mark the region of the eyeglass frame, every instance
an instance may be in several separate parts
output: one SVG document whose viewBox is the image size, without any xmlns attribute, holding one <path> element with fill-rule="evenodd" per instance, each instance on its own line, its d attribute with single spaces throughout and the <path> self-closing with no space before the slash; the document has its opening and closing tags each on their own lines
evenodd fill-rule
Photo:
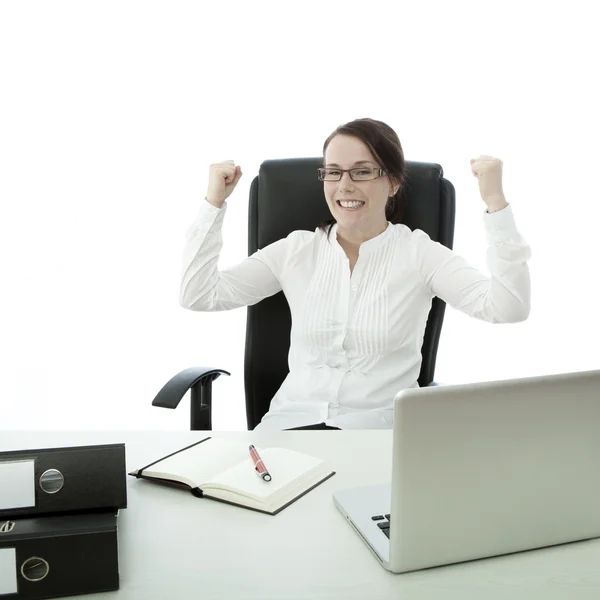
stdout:
<svg viewBox="0 0 600 600">
<path fill-rule="evenodd" d="M 355 167 L 351 169 L 344 170 L 344 169 L 322 167 L 317 169 L 318 173 L 318 179 L 325 182 L 330 181 L 336 182 L 341 180 L 343 176 L 343 173 L 348 172 L 352 181 L 372 181 L 380 177 L 388 175 L 387 171 L 382 168 L 368 167 L 373 171 L 379 171 L 376 175 L 370 179 L 355 179 L 352 175 L 352 171 L 360 170 L 364 170 L 366 167 Z M 321 177 L 321 172 L 326 170 L 335 170 L 340 171 L 340 175 L 339 179 L 334 179 L 326 180 Z"/>
</svg>

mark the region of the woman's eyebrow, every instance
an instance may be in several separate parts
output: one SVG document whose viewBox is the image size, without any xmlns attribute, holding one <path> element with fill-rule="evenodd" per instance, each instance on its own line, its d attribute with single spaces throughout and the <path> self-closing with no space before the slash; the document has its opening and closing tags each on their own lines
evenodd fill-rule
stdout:
<svg viewBox="0 0 600 600">
<path fill-rule="evenodd" d="M 358 161 L 353 164 L 354 167 L 354 165 L 367 164 L 375 164 L 371 162 L 373 161 L 363 160 L 362 161 Z M 336 163 L 327 163 L 326 167 L 327 166 L 340 167 L 338 166 L 341 166 Z"/>
</svg>

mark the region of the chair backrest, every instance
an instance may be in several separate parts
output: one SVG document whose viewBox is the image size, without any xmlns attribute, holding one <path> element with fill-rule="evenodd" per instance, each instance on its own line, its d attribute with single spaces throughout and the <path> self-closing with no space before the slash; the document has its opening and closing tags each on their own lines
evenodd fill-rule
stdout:
<svg viewBox="0 0 600 600">
<path fill-rule="evenodd" d="M 297 230 L 315 231 L 319 224 L 331 217 L 324 195 L 323 184 L 317 177 L 317 169 L 322 166 L 322 157 L 270 160 L 264 161 L 250 187 L 248 249 L 249 255 Z M 268 410 L 271 401 L 289 371 L 288 363 L 291 323 L 290 311 L 285 297 L 282 292 L 248 308 L 246 332 L 244 376 L 248 428 L 253 429 Z M 439 164 L 406 161 L 407 175 L 404 194 L 404 215 L 401 222 L 412 229 L 421 229 L 435 240 L 452 249 L 455 217 L 455 193 L 453 185 L 443 177 L 443 169 Z M 436 356 L 446 303 L 435 297 L 428 318 L 422 349 L 422 365 L 418 382 L 421 387 L 433 382 Z"/>
</svg>

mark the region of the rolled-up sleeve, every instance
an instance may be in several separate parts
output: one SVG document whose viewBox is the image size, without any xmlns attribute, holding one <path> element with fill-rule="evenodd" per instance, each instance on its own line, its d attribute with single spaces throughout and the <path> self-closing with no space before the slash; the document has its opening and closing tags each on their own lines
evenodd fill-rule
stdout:
<svg viewBox="0 0 600 600">
<path fill-rule="evenodd" d="M 492 323 L 513 323 L 523 321 L 529 316 L 531 305 L 531 288 L 528 262 L 531 256 L 531 249 L 517 229 L 510 204 L 499 212 L 485 213 L 483 217 L 488 245 L 486 261 L 491 277 L 473 267 L 463 258 L 441 244 L 433 241 L 423 232 L 417 229 L 416 261 L 423 280 L 433 296 L 437 296 L 453 307 L 473 317 Z"/>
</svg>

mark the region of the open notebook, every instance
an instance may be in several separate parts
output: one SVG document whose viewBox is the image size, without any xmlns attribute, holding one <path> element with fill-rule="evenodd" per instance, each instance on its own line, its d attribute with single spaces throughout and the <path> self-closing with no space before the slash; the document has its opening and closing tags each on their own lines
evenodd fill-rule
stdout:
<svg viewBox="0 0 600 600">
<path fill-rule="evenodd" d="M 321 459 L 293 450 L 282 448 L 257 448 L 272 478 L 268 483 L 257 476 L 249 451 L 249 443 L 226 439 L 209 437 L 158 460 L 128 475 L 173 486 L 187 488 L 196 496 L 220 501 L 274 515 L 328 478 L 335 474 Z"/>
</svg>

